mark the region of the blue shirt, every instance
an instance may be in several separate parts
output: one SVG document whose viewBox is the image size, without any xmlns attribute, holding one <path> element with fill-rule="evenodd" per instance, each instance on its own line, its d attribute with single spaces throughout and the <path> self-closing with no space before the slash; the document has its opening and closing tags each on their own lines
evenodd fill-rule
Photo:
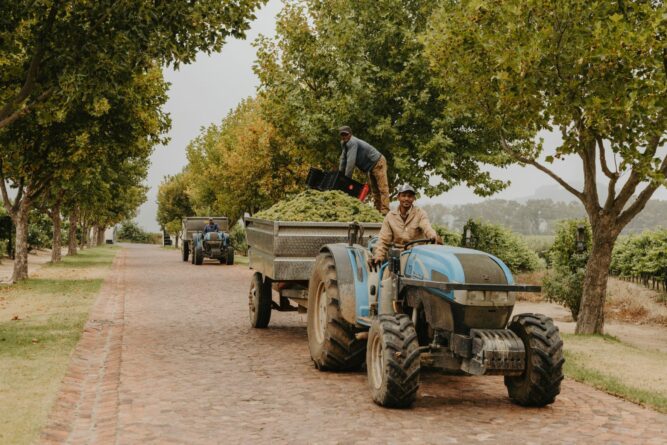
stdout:
<svg viewBox="0 0 667 445">
<path fill-rule="evenodd" d="M 220 231 L 219 226 L 215 223 L 211 224 L 207 224 L 204 229 L 203 232 L 205 234 L 211 232 L 218 232 Z"/>
</svg>

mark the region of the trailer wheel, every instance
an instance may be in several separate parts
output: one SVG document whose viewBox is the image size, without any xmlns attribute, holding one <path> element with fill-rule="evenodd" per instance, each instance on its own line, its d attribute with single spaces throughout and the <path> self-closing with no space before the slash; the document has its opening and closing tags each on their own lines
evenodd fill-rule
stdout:
<svg viewBox="0 0 667 445">
<path fill-rule="evenodd" d="M 203 250 L 202 246 L 196 246 L 193 253 L 194 257 L 194 264 L 198 265 L 202 265 L 203 263 L 204 256 L 203 254 Z"/>
<path fill-rule="evenodd" d="M 540 314 L 520 314 L 514 316 L 508 328 L 520 337 L 524 343 L 526 354 L 526 368 L 523 374 L 519 376 L 505 376 L 505 383 L 510 398 L 514 403 L 524 406 L 543 406 L 553 403 L 560 392 L 560 385 L 563 378 L 562 367 L 564 363 L 563 352 L 563 343 L 560 337 L 558 328 L 554 324 L 551 318 Z"/>
<path fill-rule="evenodd" d="M 249 315 L 250 323 L 253 328 L 266 328 L 269 324 L 271 313 L 272 294 L 271 283 L 269 279 L 264 279 L 261 273 L 255 272 L 252 278 L 249 293 Z"/>
<path fill-rule="evenodd" d="M 420 352 L 418 339 L 413 323 L 405 313 L 394 315 L 381 315 L 378 319 L 374 320 L 369 333 L 366 354 L 367 374 L 370 391 L 374 402 L 384 407 L 403 408 L 409 407 L 415 401 L 419 385 L 420 363 Z"/>
<path fill-rule="evenodd" d="M 235 255 L 234 248 L 230 246 L 226 249 L 226 256 L 225 263 L 228 265 L 233 265 L 234 263 L 234 253 Z"/>
<path fill-rule="evenodd" d="M 182 258 L 184 262 L 187 262 L 188 261 L 189 251 L 189 242 L 184 240 L 183 243 Z"/>
<path fill-rule="evenodd" d="M 321 370 L 340 371 L 358 369 L 364 361 L 365 340 L 357 339 L 354 328 L 345 321 L 340 313 L 337 279 L 337 274 L 334 259 L 330 253 L 321 253 L 316 260 L 309 285 L 307 333 L 310 353 L 316 367 Z"/>
</svg>

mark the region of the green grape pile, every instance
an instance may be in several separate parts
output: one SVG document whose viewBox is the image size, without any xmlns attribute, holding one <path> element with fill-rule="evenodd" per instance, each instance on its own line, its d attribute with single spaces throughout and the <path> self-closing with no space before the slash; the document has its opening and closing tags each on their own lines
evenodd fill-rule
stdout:
<svg viewBox="0 0 667 445">
<path fill-rule="evenodd" d="M 307 190 L 297 195 L 293 199 L 279 202 L 267 209 L 260 211 L 254 217 L 271 220 L 305 222 L 383 222 L 383 216 L 376 209 L 341 191 L 325 191 Z"/>
</svg>

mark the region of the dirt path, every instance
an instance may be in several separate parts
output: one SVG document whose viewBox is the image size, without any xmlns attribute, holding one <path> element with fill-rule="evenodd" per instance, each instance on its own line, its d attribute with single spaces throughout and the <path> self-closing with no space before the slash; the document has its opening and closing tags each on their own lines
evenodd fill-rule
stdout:
<svg viewBox="0 0 667 445">
<path fill-rule="evenodd" d="M 148 443 L 212 444 L 217 443 L 378 443 L 456 443 L 537 444 L 541 443 L 634 444 L 667 443 L 667 417 L 569 380 L 564 382 L 558 402 L 544 409 L 526 409 L 510 404 L 500 377 L 458 377 L 425 374 L 417 403 L 411 410 L 390 410 L 377 407 L 369 399 L 365 373 L 321 373 L 311 365 L 306 340 L 304 315 L 274 312 L 269 330 L 252 330 L 247 321 L 247 292 L 251 273 L 243 266 L 226 267 L 213 263 L 199 267 L 180 261 L 178 253 L 150 246 L 129 246 L 115 263 L 112 274 L 102 292 L 74 358 L 51 422 L 43 437 L 44 442 L 141 444 Z"/>
</svg>

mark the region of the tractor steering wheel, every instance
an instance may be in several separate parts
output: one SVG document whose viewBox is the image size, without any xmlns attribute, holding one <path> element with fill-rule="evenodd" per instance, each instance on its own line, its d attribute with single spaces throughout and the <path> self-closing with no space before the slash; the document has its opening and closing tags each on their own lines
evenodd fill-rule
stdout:
<svg viewBox="0 0 667 445">
<path fill-rule="evenodd" d="M 405 243 L 404 246 L 403 246 L 406 251 L 408 248 L 408 247 L 414 244 L 426 243 L 429 244 L 435 244 L 436 241 L 432 239 L 418 239 Z"/>
</svg>

